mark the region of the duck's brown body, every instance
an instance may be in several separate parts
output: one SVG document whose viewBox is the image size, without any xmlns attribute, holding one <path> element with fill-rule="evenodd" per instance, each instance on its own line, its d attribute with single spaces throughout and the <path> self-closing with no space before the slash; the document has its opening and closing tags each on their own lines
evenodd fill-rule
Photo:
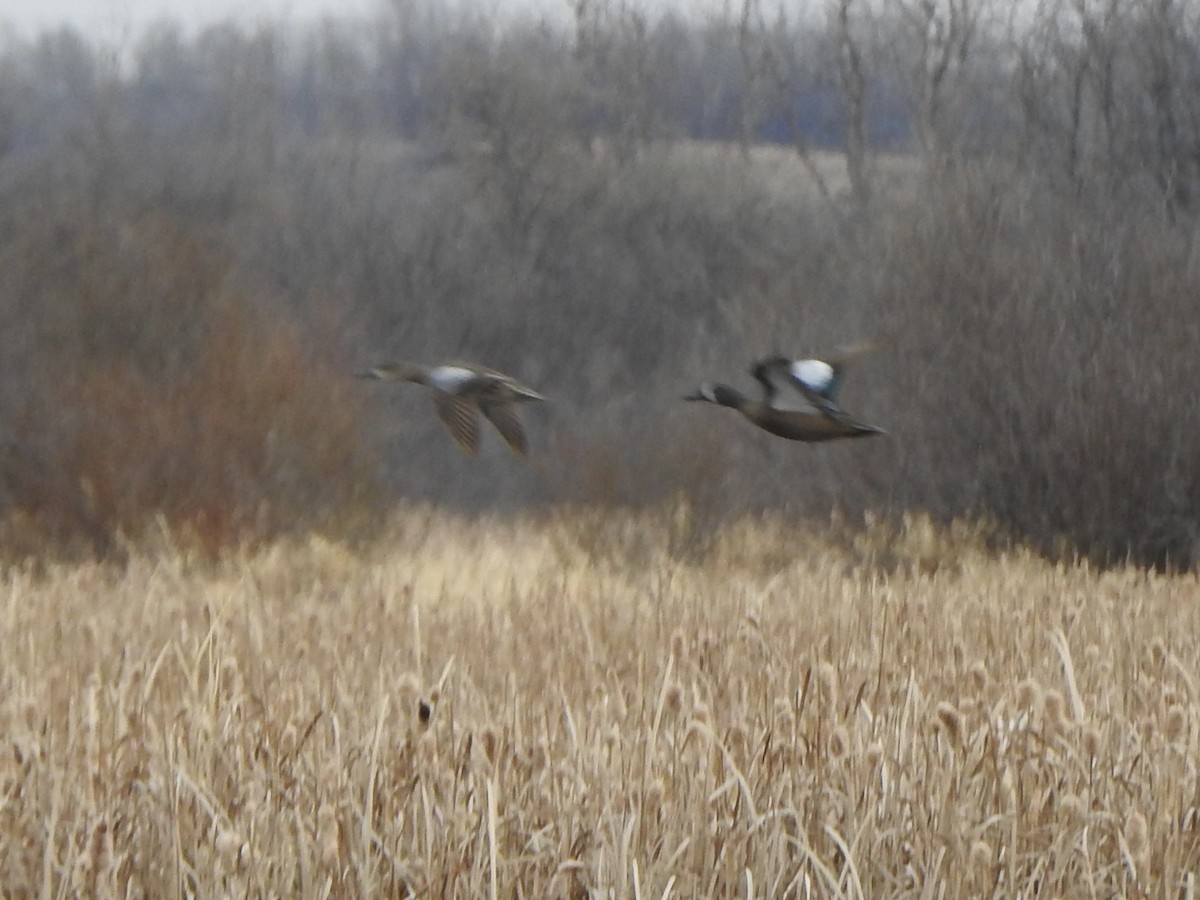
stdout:
<svg viewBox="0 0 1200 900">
<path fill-rule="evenodd" d="M 884 433 L 878 427 L 861 423 L 845 415 L 835 418 L 822 413 L 814 413 L 777 409 L 760 402 L 750 400 L 735 408 L 748 420 L 769 433 L 791 440 L 807 442 L 817 442 L 848 438 L 864 437 Z"/>
<path fill-rule="evenodd" d="M 753 424 L 770 433 L 792 441 L 817 442 L 874 435 L 883 433 L 881 428 L 856 421 L 830 401 L 813 412 L 781 409 L 765 401 L 751 400 L 729 385 L 706 383 L 685 400 L 702 401 L 734 409 Z"/>
</svg>

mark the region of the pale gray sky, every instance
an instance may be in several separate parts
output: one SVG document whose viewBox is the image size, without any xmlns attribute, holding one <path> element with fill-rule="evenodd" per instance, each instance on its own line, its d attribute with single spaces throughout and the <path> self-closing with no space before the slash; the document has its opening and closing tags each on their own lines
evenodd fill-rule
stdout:
<svg viewBox="0 0 1200 900">
<path fill-rule="evenodd" d="M 348 13 L 363 12 L 377 7 L 378 0 L 203 0 L 191 3 L 174 0 L 15 0 L 0 0 L 0 21 L 12 26 L 23 36 L 27 37 L 39 31 L 67 24 L 74 25 L 91 37 L 103 40 L 119 39 L 122 35 L 137 34 L 157 19 L 172 19 L 190 28 L 227 18 L 249 23 L 262 19 L 271 21 L 315 15 L 334 9 L 343 9 Z"/>
<path fill-rule="evenodd" d="M 163 18 L 176 20 L 190 30 L 217 21 L 231 19 L 247 24 L 258 22 L 297 22 L 328 15 L 361 17 L 382 8 L 383 0 L 190 0 L 27 0 L 0 0 L 0 22 L 15 27 L 20 35 L 28 37 L 39 31 L 69 23 L 96 39 L 109 41 L 140 34 L 148 24 Z M 465 0 L 470 4 L 498 10 L 531 9 L 561 15 L 569 6 L 567 0 Z M 647 5 L 654 6 L 660 0 L 648 0 Z"/>
</svg>

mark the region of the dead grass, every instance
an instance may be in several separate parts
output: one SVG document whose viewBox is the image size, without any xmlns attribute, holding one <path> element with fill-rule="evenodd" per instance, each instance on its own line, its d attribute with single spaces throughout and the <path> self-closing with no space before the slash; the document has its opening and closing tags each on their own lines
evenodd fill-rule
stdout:
<svg viewBox="0 0 1200 900">
<path fill-rule="evenodd" d="M 598 526 L 562 518 L 465 520 L 418 509 L 401 516 L 369 552 L 316 540 L 275 544 L 210 565 L 169 546 L 135 553 L 123 570 L 95 565 L 6 574 L 0 596 L 0 730 L 0 879 L 7 895 L 498 896 L 1160 896 L 1190 889 L 1199 860 L 1196 783 L 1200 592 L 1196 578 L 1052 565 L 1026 554 L 990 555 L 971 534 L 938 533 L 918 520 L 852 546 L 797 537 L 775 522 L 745 520 L 709 537 L 701 553 L 675 553 L 686 511 L 636 521 L 611 512 L 602 554 L 586 545 Z M 881 571 L 873 558 L 915 559 Z"/>
</svg>

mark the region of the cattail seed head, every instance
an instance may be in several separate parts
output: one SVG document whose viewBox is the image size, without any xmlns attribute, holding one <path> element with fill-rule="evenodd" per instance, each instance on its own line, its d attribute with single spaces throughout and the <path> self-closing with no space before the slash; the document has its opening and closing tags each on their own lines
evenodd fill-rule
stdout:
<svg viewBox="0 0 1200 900">
<path fill-rule="evenodd" d="M 1011 767 L 1006 767 L 1001 775 L 1000 788 L 1008 808 L 1013 809 L 1016 805 L 1016 780 Z"/>
<path fill-rule="evenodd" d="M 233 828 L 220 831 L 215 841 L 215 849 L 223 865 L 229 869 L 237 868 L 241 860 L 243 853 L 244 842 L 240 834 Z"/>
<path fill-rule="evenodd" d="M 870 767 L 875 768 L 879 766 L 883 759 L 884 755 L 884 747 L 881 741 L 875 741 L 868 746 L 865 752 L 865 757 L 867 762 Z"/>
<path fill-rule="evenodd" d="M 113 856 L 112 834 L 106 822 L 102 821 L 96 825 L 93 831 L 88 849 L 90 857 L 90 869 L 92 876 L 98 880 L 105 878 L 112 866 Z"/>
<path fill-rule="evenodd" d="M 992 848 L 988 843 L 982 840 L 977 840 L 972 843 L 969 852 L 969 861 L 972 868 L 979 871 L 985 871 L 992 869 L 994 857 Z"/>
<path fill-rule="evenodd" d="M 297 749 L 299 738 L 299 734 L 294 724 L 290 722 L 284 729 L 280 736 L 279 742 L 281 755 L 285 756 L 289 756 Z"/>
<path fill-rule="evenodd" d="M 685 641 L 683 633 L 679 630 L 675 630 L 672 634 L 670 640 L 670 651 L 676 660 L 683 659 L 685 648 Z"/>
<path fill-rule="evenodd" d="M 794 716 L 791 703 L 786 699 L 781 697 L 776 699 L 773 704 L 773 712 L 778 728 L 786 731 L 791 729 L 794 722 Z"/>
<path fill-rule="evenodd" d="M 606 750 L 610 753 L 614 752 L 621 746 L 621 732 L 619 727 L 616 723 L 612 723 L 605 731 L 603 737 L 603 744 Z"/>
<path fill-rule="evenodd" d="M 1083 800 L 1077 795 L 1068 793 L 1062 796 L 1059 801 L 1059 809 L 1064 819 L 1070 823 L 1078 823 L 1083 821 L 1087 812 L 1086 806 Z"/>
<path fill-rule="evenodd" d="M 744 725 L 739 722 L 734 722 L 728 729 L 725 738 L 725 745 L 729 751 L 739 757 L 743 757 L 747 754 L 750 743 L 750 736 Z"/>
<path fill-rule="evenodd" d="M 89 852 L 85 849 L 77 855 L 72 870 L 72 885 L 77 895 L 86 896 L 93 892 L 95 883 L 91 867 L 91 857 Z"/>
<path fill-rule="evenodd" d="M 402 705 L 406 707 L 409 706 L 417 700 L 420 694 L 420 685 L 419 681 L 415 675 L 411 673 L 404 673 L 398 680 L 396 687 L 396 691 Z"/>
<path fill-rule="evenodd" d="M 342 770 L 337 760 L 331 758 L 322 765 L 318 773 L 318 782 L 320 790 L 322 796 L 331 796 L 337 793 Z"/>
<path fill-rule="evenodd" d="M 1087 757 L 1094 759 L 1099 756 L 1102 745 L 1102 736 L 1099 728 L 1095 725 L 1090 723 L 1082 730 L 1081 741 L 1084 752 Z"/>
<path fill-rule="evenodd" d="M 981 661 L 976 661 L 968 671 L 968 677 L 971 685 L 976 692 L 981 692 L 986 689 L 990 682 L 990 677 L 986 665 Z"/>
<path fill-rule="evenodd" d="M 1029 757 L 1022 761 L 1019 768 L 1019 781 L 1030 785 L 1035 784 L 1039 781 L 1040 771 L 1039 759 L 1035 757 Z"/>
<path fill-rule="evenodd" d="M 42 705 L 27 697 L 21 704 L 19 715 L 26 727 L 32 730 L 38 729 L 38 724 L 44 713 Z"/>
<path fill-rule="evenodd" d="M 1155 665 L 1160 667 L 1165 664 L 1168 656 L 1168 652 L 1165 642 L 1160 638 L 1155 638 L 1151 643 L 1149 647 L 1150 658 Z"/>
<path fill-rule="evenodd" d="M 335 865 L 338 861 L 340 854 L 340 828 L 334 807 L 328 803 L 322 803 L 318 810 L 317 819 L 317 843 L 320 848 L 322 863 L 327 866 Z"/>
<path fill-rule="evenodd" d="M 830 734 L 829 745 L 830 756 L 835 760 L 840 760 L 846 757 L 850 749 L 850 736 L 847 728 L 843 725 L 837 725 Z"/>
<path fill-rule="evenodd" d="M 425 767 L 430 767 L 437 761 L 437 742 L 436 737 L 432 731 L 425 731 L 417 738 L 416 745 L 416 752 L 417 758 L 420 764 Z"/>
<path fill-rule="evenodd" d="M 480 742 L 485 756 L 489 764 L 494 765 L 498 757 L 499 745 L 499 738 L 494 728 L 490 727 L 485 727 L 480 734 Z"/>
<path fill-rule="evenodd" d="M 266 785 L 261 777 L 255 773 L 246 780 L 242 792 L 242 810 L 246 816 L 252 818 L 265 801 L 267 793 Z"/>
<path fill-rule="evenodd" d="M 940 701 L 937 706 L 935 712 L 938 725 L 946 734 L 950 741 L 956 744 L 961 740 L 961 715 L 954 705 L 946 701 Z"/>
<path fill-rule="evenodd" d="M 243 683 L 241 674 L 235 658 L 225 657 L 219 667 L 219 679 L 223 696 L 227 698 L 236 696 L 242 692 Z"/>
<path fill-rule="evenodd" d="M 646 807 L 651 810 L 657 810 L 661 808 L 665 797 L 666 789 L 664 781 L 660 778 L 656 778 L 647 786 L 645 799 Z"/>
<path fill-rule="evenodd" d="M 1136 809 L 1126 819 L 1124 830 L 1125 841 L 1132 856 L 1136 858 L 1142 857 L 1148 849 L 1148 828 L 1146 820 Z"/>
<path fill-rule="evenodd" d="M 531 767 L 534 772 L 541 772 L 547 767 L 550 758 L 549 745 L 545 738 L 541 738 L 535 745 L 531 753 L 530 759 Z"/>
<path fill-rule="evenodd" d="M 1028 678 L 1017 684 L 1016 695 L 1016 703 L 1023 711 L 1033 712 L 1042 706 L 1043 692 L 1040 684 L 1034 678 Z"/>
<path fill-rule="evenodd" d="M 1182 739 L 1185 733 L 1187 725 L 1187 718 L 1185 708 L 1179 705 L 1173 705 L 1168 708 L 1163 725 L 1163 733 L 1167 740 L 1173 743 Z"/>
<path fill-rule="evenodd" d="M 816 671 L 817 679 L 822 695 L 829 704 L 836 704 L 838 692 L 838 678 L 837 671 L 829 661 L 822 661 L 818 666 Z"/>
<path fill-rule="evenodd" d="M 1057 689 L 1049 689 L 1043 695 L 1043 711 L 1046 723 L 1056 730 L 1063 730 L 1067 724 L 1066 711 L 1066 704 L 1064 696 Z"/>
<path fill-rule="evenodd" d="M 99 686 L 99 677 L 94 674 L 88 678 L 85 690 L 86 740 L 85 748 L 87 769 L 94 777 L 99 775 L 100 763 L 99 706 L 98 702 Z"/>
<path fill-rule="evenodd" d="M 677 683 L 673 682 L 667 686 L 664 695 L 664 705 L 667 711 L 674 715 L 678 715 L 683 706 L 683 688 Z"/>
</svg>

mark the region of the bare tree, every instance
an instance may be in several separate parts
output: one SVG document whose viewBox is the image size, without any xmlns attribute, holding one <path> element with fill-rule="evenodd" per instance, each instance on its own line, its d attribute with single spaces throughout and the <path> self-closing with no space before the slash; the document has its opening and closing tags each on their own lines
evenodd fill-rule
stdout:
<svg viewBox="0 0 1200 900">
<path fill-rule="evenodd" d="M 637 3 L 629 0 L 574 0 L 572 9 L 574 20 L 573 58 L 588 85 L 593 128 L 607 138 L 619 159 L 628 160 L 668 132 L 672 80 L 678 77 L 671 51 L 678 49 L 678 30 L 663 26 L 663 20 L 656 20 Z"/>
<path fill-rule="evenodd" d="M 1129 45 L 1137 71 L 1147 117 L 1146 129 L 1150 138 L 1146 162 L 1171 214 L 1193 208 L 1200 188 L 1200 118 L 1195 110 L 1195 95 L 1200 86 L 1200 64 L 1196 60 L 1199 39 L 1194 11 L 1189 17 L 1188 6 L 1178 0 L 1142 0 L 1136 6 L 1129 27 Z"/>
<path fill-rule="evenodd" d="M 781 111 L 787 123 L 792 148 L 822 200 L 830 208 L 834 208 L 833 195 L 826 176 L 817 163 L 812 145 L 801 124 L 798 103 L 804 89 L 813 83 L 820 56 L 815 47 L 802 41 L 799 29 L 789 22 L 785 8 L 781 5 L 776 9 L 773 21 L 768 24 L 761 0 L 744 0 L 737 26 L 737 39 L 744 77 L 741 101 L 741 125 L 739 140 L 744 158 L 748 156 L 749 146 L 764 104 L 768 102 Z"/>
<path fill-rule="evenodd" d="M 1200 69 L 1195 50 L 1200 44 L 1197 15 L 1185 4 L 1172 0 L 1139 0 L 1133 4 L 1111 0 L 1073 0 L 1041 6 L 1016 40 L 1018 98 L 1027 146 L 1038 146 L 1077 193 L 1098 182 L 1139 192 L 1138 183 L 1145 180 L 1153 184 L 1168 215 L 1194 207 L 1200 183 L 1200 117 L 1193 100 L 1200 87 Z"/>
<path fill-rule="evenodd" d="M 867 98 L 867 75 L 859 36 L 854 29 L 851 10 L 856 0 L 836 0 L 834 19 L 838 53 L 840 81 L 845 104 L 847 108 L 845 157 L 852 194 L 860 207 L 866 206 L 870 198 L 870 150 L 867 131 L 868 123 Z"/>
<path fill-rule="evenodd" d="M 895 10 L 900 47 L 908 58 L 901 71 L 907 70 L 910 81 L 914 115 L 913 120 L 920 150 L 928 160 L 944 159 L 950 150 L 949 124 L 945 120 L 948 105 L 954 94 L 962 92 L 961 78 L 967 66 L 987 10 L 988 0 L 900 0 L 889 6 Z"/>
</svg>

